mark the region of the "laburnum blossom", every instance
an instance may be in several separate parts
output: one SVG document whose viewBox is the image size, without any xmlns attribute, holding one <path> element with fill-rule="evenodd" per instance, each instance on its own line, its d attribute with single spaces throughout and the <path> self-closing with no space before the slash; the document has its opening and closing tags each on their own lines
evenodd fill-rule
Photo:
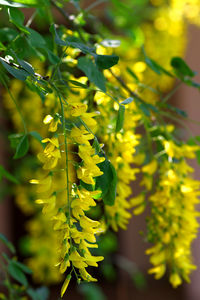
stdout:
<svg viewBox="0 0 200 300">
<path fill-rule="evenodd" d="M 186 162 L 184 158 L 175 162 L 164 161 L 159 171 L 160 174 L 155 193 L 150 196 L 151 210 L 151 214 L 148 220 L 148 240 L 154 244 L 154 246 L 145 252 L 150 256 L 150 261 L 153 266 L 149 271 L 149 273 L 154 274 L 156 279 L 161 278 L 165 273 L 167 266 L 169 267 L 170 271 L 169 279 L 174 288 L 181 284 L 183 279 L 189 282 L 189 274 L 197 267 L 192 263 L 191 256 L 191 244 L 193 240 L 197 235 L 199 225 L 197 221 L 199 214 L 195 209 L 195 207 L 199 202 L 198 196 L 200 195 L 199 189 L 200 183 L 197 181 L 191 178 L 190 174 L 193 170 Z M 185 153 L 188 156 L 193 157 L 193 153 L 185 152 L 185 149 L 179 149 L 178 154 L 174 154 L 174 156 Z M 189 150 L 194 151 L 194 147 Z"/>
<path fill-rule="evenodd" d="M 72 271 L 79 273 L 79 278 L 88 281 L 97 281 L 85 270 L 89 266 L 97 267 L 99 261 L 103 260 L 103 256 L 93 256 L 88 248 L 97 248 L 96 235 L 105 230 L 103 225 L 100 221 L 93 220 L 85 214 L 92 206 L 96 206 L 95 197 L 100 195 L 102 191 L 89 191 L 82 187 L 78 187 L 76 183 L 69 182 L 69 176 L 68 172 L 69 164 L 69 151 L 67 141 L 68 139 L 72 145 L 77 145 L 77 157 L 82 160 L 74 170 L 77 180 L 94 185 L 96 177 L 100 176 L 104 173 L 99 169 L 98 164 L 104 161 L 105 157 L 99 156 L 89 142 L 95 137 L 87 128 L 91 125 L 92 127 L 96 126 L 96 121 L 92 119 L 97 113 L 87 113 L 87 105 L 77 102 L 68 104 L 67 117 L 72 119 L 81 118 L 83 124 L 79 126 L 75 124 L 68 132 L 64 131 L 58 140 L 57 134 L 50 138 L 46 138 L 41 141 L 47 145 L 42 152 L 38 154 L 38 158 L 43 164 L 43 169 L 49 172 L 44 178 L 38 179 L 33 179 L 29 182 L 37 186 L 37 191 L 41 196 L 34 202 L 43 206 L 42 213 L 48 216 L 52 223 L 53 230 L 57 232 L 58 243 L 60 246 L 58 250 L 60 259 L 56 264 L 61 274 L 69 272 L 63 284 L 61 291 L 61 297 L 63 297 L 69 283 Z M 55 167 L 59 169 L 62 163 L 61 172 L 66 173 L 66 182 L 63 192 L 64 199 L 60 202 L 58 195 L 60 192 L 55 190 L 52 178 Z M 49 131 L 55 134 L 59 129 L 57 125 L 62 122 L 56 121 L 49 114 L 44 118 L 44 123 L 49 125 Z M 85 124 L 86 128 L 82 125 Z"/>
</svg>

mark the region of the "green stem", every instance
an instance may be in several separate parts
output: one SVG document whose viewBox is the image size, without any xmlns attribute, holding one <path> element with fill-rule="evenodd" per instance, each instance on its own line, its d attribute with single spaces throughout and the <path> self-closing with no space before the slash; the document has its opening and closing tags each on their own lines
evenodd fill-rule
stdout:
<svg viewBox="0 0 200 300">
<path fill-rule="evenodd" d="M 20 117 L 21 121 L 23 125 L 25 134 L 29 133 L 28 132 L 26 124 L 23 116 L 21 112 L 17 102 L 15 98 L 10 91 L 8 87 L 8 86 L 3 78 L 2 77 L 3 84 L 5 87 L 10 97 L 15 105 L 17 111 Z"/>
<path fill-rule="evenodd" d="M 67 189 L 67 194 L 68 212 L 68 217 L 69 223 L 70 221 L 71 210 L 70 205 L 70 193 L 69 188 L 70 190 L 69 183 L 69 175 L 68 154 L 68 150 L 67 137 L 65 128 L 66 126 L 65 118 L 64 113 L 64 108 L 62 100 L 60 94 L 58 94 L 59 99 L 61 108 L 62 121 L 62 125 L 64 136 L 65 155 L 66 163 L 66 171 Z M 70 223 L 69 224 L 70 227 Z"/>
<path fill-rule="evenodd" d="M 176 92 L 183 82 L 180 82 L 176 85 L 178 86 L 173 87 L 175 88 L 173 89 L 161 100 L 160 104 L 162 107 L 162 104 L 166 103 L 174 94 Z"/>
<path fill-rule="evenodd" d="M 56 74 L 56 71 L 57 73 L 59 67 L 62 62 L 62 60 L 64 56 L 66 51 L 67 51 L 68 47 L 67 45 L 63 51 L 62 56 L 61 54 L 60 60 L 56 65 L 54 70 L 52 72 L 51 78 L 52 82 L 54 78 Z"/>
<path fill-rule="evenodd" d="M 86 42 L 84 38 L 78 25 L 73 22 L 73 20 L 71 20 L 69 15 L 67 13 L 62 7 L 58 6 L 56 2 L 53 1 L 55 0 L 50 0 L 51 4 L 60 12 L 68 23 L 70 23 L 70 25 L 72 28 L 73 30 L 74 28 L 75 32 L 76 30 L 80 38 L 84 43 Z"/>
</svg>

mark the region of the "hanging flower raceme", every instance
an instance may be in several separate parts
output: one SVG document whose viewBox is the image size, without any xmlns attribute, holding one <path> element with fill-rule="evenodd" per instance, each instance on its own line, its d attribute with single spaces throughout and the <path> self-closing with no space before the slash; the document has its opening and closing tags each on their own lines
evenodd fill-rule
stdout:
<svg viewBox="0 0 200 300">
<path fill-rule="evenodd" d="M 169 279 L 174 288 L 181 284 L 183 279 L 189 282 L 189 274 L 197 267 L 192 263 L 191 254 L 191 243 L 196 238 L 199 225 L 196 218 L 200 215 L 194 208 L 199 202 L 198 196 L 200 195 L 200 182 L 193 179 L 190 175 L 194 170 L 188 165 L 184 158 L 184 154 L 187 157 L 194 157 L 194 152 L 197 147 L 186 145 L 178 146 L 171 142 L 165 141 L 164 146 L 169 156 L 169 160 L 164 160 L 159 171 L 159 177 L 155 193 L 149 197 L 151 205 L 151 214 L 148 220 L 148 240 L 155 245 L 145 252 L 150 256 L 150 262 L 154 265 L 148 272 L 154 274 L 156 279 L 161 278 L 165 273 L 167 265 L 170 271 Z M 173 152 L 175 147 L 178 152 Z"/>
<path fill-rule="evenodd" d="M 31 183 L 37 185 L 37 191 L 41 196 L 35 202 L 43 206 L 42 212 L 53 222 L 53 228 L 57 233 L 59 260 L 56 265 L 59 266 L 59 270 L 61 274 L 69 271 L 61 291 L 61 298 L 65 292 L 70 280 L 72 271 L 76 274 L 78 280 L 97 281 L 85 270 L 89 266 L 98 266 L 98 262 L 102 260 L 103 256 L 93 256 L 89 249 L 99 247 L 96 243 L 96 235 L 103 231 L 100 221 L 91 220 L 86 214 L 92 206 L 96 206 L 95 197 L 100 195 L 102 191 L 87 191 L 81 184 L 81 182 L 93 185 L 95 184 L 95 178 L 104 174 L 97 165 L 106 159 L 98 155 L 90 143 L 94 136 L 90 128 L 96 127 L 96 122 L 93 118 L 97 113 L 87 113 L 87 105 L 80 102 L 70 103 L 65 106 L 65 114 L 72 124 L 74 124 L 70 130 L 66 130 L 65 123 L 61 124 L 60 118 L 47 115 L 44 119 L 44 124 L 49 124 L 49 131 L 54 133 L 53 137 L 41 140 L 46 146 L 42 152 L 38 154 L 38 158 L 43 164 L 43 168 L 47 173 L 43 179 L 32 179 Z M 61 182 L 66 181 L 60 192 L 55 189 L 54 178 L 59 173 L 64 174 Z M 78 149 L 76 160 L 79 156 L 80 163 L 74 160 L 69 160 L 70 146 Z M 69 173 L 69 165 L 73 170 L 76 180 L 72 179 Z M 65 122 L 64 115 L 61 122 Z M 80 185 L 77 185 L 78 181 L 80 181 Z M 76 123 L 80 124 L 77 127 Z M 60 129 L 62 127 L 62 134 Z"/>
</svg>

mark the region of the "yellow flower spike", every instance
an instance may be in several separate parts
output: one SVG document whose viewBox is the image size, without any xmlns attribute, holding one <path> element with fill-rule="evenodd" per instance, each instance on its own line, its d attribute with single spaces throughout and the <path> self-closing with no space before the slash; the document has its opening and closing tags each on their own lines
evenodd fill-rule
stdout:
<svg viewBox="0 0 200 300">
<path fill-rule="evenodd" d="M 71 279 L 71 275 L 70 274 L 68 275 L 67 276 L 62 286 L 61 291 L 61 299 L 63 297 L 64 293 L 65 293 Z"/>
<path fill-rule="evenodd" d="M 179 286 L 182 282 L 182 280 L 178 273 L 172 273 L 170 276 L 169 280 L 173 287 L 175 288 Z"/>
</svg>

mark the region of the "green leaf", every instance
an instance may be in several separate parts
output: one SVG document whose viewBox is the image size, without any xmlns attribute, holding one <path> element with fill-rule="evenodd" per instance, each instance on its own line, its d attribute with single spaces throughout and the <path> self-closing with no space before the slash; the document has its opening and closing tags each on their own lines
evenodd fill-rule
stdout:
<svg viewBox="0 0 200 300">
<path fill-rule="evenodd" d="M 72 36 L 68 36 L 66 40 L 66 45 L 70 46 L 71 47 L 80 49 L 83 53 L 87 54 L 88 53 L 93 55 L 95 51 L 95 48 L 91 48 L 84 44 L 83 44 L 79 38 Z"/>
<path fill-rule="evenodd" d="M 44 5 L 44 1 L 44 0 L 20 0 L 14 1 L 16 0 L 10 1 L 4 0 L 0 0 L 0 5 L 11 7 L 17 7 L 15 8 L 24 7 L 38 7 L 42 5 Z M 48 1 L 45 1 L 46 3 L 47 5 L 48 3 Z"/>
<path fill-rule="evenodd" d="M 49 61 L 53 64 L 58 64 L 60 62 L 60 58 L 51 51 L 51 50 L 47 48 L 44 50 L 46 50 L 48 57 Z"/>
<path fill-rule="evenodd" d="M 195 72 L 190 69 L 190 68 L 182 58 L 178 57 L 173 57 L 171 61 L 171 66 L 174 68 L 178 75 L 183 76 L 193 77 L 197 74 Z"/>
<path fill-rule="evenodd" d="M 86 57 L 80 57 L 78 60 L 78 68 L 85 73 L 85 74 L 91 82 L 92 82 L 104 92 L 106 92 L 105 79 L 103 75 L 98 68 L 92 61 L 92 60 Z"/>
<path fill-rule="evenodd" d="M 128 67 L 126 69 L 129 74 L 138 82 L 139 82 L 139 79 L 135 73 Z"/>
<path fill-rule="evenodd" d="M 15 68 L 15 67 L 10 65 L 7 63 L 1 58 L 0 57 L 0 61 L 5 69 L 13 76 L 18 79 L 24 81 L 26 80 L 27 76 L 31 75 L 24 70 Z"/>
<path fill-rule="evenodd" d="M 13 254 L 15 254 L 16 251 L 15 248 L 11 242 L 9 241 L 8 240 L 1 232 L 0 235 L 0 241 L 6 245 Z"/>
<path fill-rule="evenodd" d="M 19 3 L 11 1 L 1 0 L 0 1 L 0 5 L 11 7 L 26 7 L 26 5 Z"/>
<path fill-rule="evenodd" d="M 145 59 L 146 64 L 156 73 L 159 75 L 161 75 L 163 73 L 168 76 L 173 77 L 173 75 L 165 69 L 152 59 L 149 58 L 146 54 L 143 48 L 143 51 Z"/>
<path fill-rule="evenodd" d="M 85 84 L 83 84 L 79 82 L 72 80 L 68 80 L 69 82 L 78 87 L 85 88 L 83 89 L 88 89 L 88 86 Z"/>
<path fill-rule="evenodd" d="M 130 103 L 133 102 L 134 99 L 131 97 L 128 98 L 124 100 L 125 101 L 120 102 L 120 106 L 121 104 L 125 105 Z"/>
<path fill-rule="evenodd" d="M 35 72 L 31 64 L 21 59 L 20 60 L 17 56 L 17 61 L 22 68 L 23 66 L 23 69 L 32 75 L 35 75 Z"/>
<path fill-rule="evenodd" d="M 50 29 L 49 29 L 51 33 L 53 33 L 55 37 L 55 43 L 61 46 L 66 46 L 66 42 L 61 39 L 58 34 L 56 29 L 56 25 L 54 24 L 53 23 L 50 27 Z"/>
<path fill-rule="evenodd" d="M 25 26 L 23 25 L 24 21 L 24 16 L 23 12 L 16 8 L 10 7 L 12 8 L 8 8 L 9 20 L 12 23 L 19 29 L 23 32 L 27 34 L 29 34 L 29 32 Z"/>
<path fill-rule="evenodd" d="M 132 275 L 132 279 L 136 288 L 140 290 L 144 290 L 146 288 L 147 284 L 145 277 L 143 273 L 139 271 L 135 272 Z"/>
<path fill-rule="evenodd" d="M 26 287 L 28 284 L 26 277 L 19 267 L 17 266 L 16 265 L 13 261 L 14 260 L 11 260 L 8 266 L 8 272 L 13 278 L 24 286 Z"/>
<path fill-rule="evenodd" d="M 41 7 L 39 6 L 48 5 L 49 3 L 49 1 L 47 0 L 16 0 L 18 1 L 12 0 L 15 2 L 17 2 L 25 5 L 28 6 Z"/>
<path fill-rule="evenodd" d="M 47 287 L 42 287 L 35 289 L 35 290 L 31 288 L 30 288 L 27 290 L 27 294 L 31 297 L 32 300 L 47 300 L 49 296 L 49 291 Z"/>
<path fill-rule="evenodd" d="M 16 184 L 19 184 L 19 181 L 11 174 L 6 170 L 4 168 L 1 164 L 0 167 L 0 181 L 2 177 L 4 177 L 10 181 Z"/>
<path fill-rule="evenodd" d="M 14 159 L 18 159 L 26 155 L 27 151 L 28 153 L 29 145 L 28 137 L 29 136 L 25 135 L 23 136 L 22 136 L 17 146 L 16 151 L 14 157 Z"/>
<path fill-rule="evenodd" d="M 32 270 L 22 263 L 18 261 L 12 260 L 12 264 L 16 266 L 18 268 L 23 272 L 28 274 L 32 274 Z"/>
<path fill-rule="evenodd" d="M 42 48 L 46 47 L 46 42 L 42 36 L 36 31 L 30 28 L 27 28 L 27 30 L 29 33 L 28 40 L 32 47 L 34 48 L 34 47 L 38 48 Z"/>
<path fill-rule="evenodd" d="M 102 192 L 102 196 L 101 194 L 104 203 L 107 205 L 111 206 L 114 205 L 116 196 L 116 195 L 117 175 L 115 169 L 109 160 L 105 159 L 106 160 L 99 164 L 98 165 L 98 166 L 103 173 L 103 175 L 96 177 L 96 181 L 95 190 L 101 190 Z"/>
<path fill-rule="evenodd" d="M 170 109 L 170 110 L 183 117 L 186 118 L 188 117 L 187 112 L 186 112 L 182 110 L 167 103 L 166 102 L 166 107 Z"/>
<path fill-rule="evenodd" d="M 100 55 L 94 54 L 95 60 L 96 65 L 101 69 L 108 69 L 117 64 L 119 60 L 119 57 L 115 55 Z"/>
<path fill-rule="evenodd" d="M 84 299 L 89 300 L 106 300 L 106 297 L 103 292 L 101 288 L 97 285 L 93 283 L 92 285 L 87 283 L 81 283 L 79 286 L 79 288 L 80 292 L 84 295 Z"/>
<path fill-rule="evenodd" d="M 12 28 L 4 27 L 5 28 L 1 28 L 0 31 L 0 38 L 1 42 L 10 42 L 16 38 L 18 34 L 18 31 Z"/>
<path fill-rule="evenodd" d="M 6 47 L 2 44 L 4 43 L 0 42 L 0 51 L 5 51 L 6 49 Z"/>
<path fill-rule="evenodd" d="M 119 107 L 118 115 L 117 116 L 116 127 L 115 132 L 119 132 L 123 127 L 124 122 L 125 110 L 125 106 L 120 104 Z"/>
<path fill-rule="evenodd" d="M 40 142 L 43 146 L 45 144 L 42 143 L 42 139 L 43 139 L 39 133 L 35 131 L 31 131 L 33 132 L 29 132 L 29 136 L 30 135 Z"/>
</svg>

